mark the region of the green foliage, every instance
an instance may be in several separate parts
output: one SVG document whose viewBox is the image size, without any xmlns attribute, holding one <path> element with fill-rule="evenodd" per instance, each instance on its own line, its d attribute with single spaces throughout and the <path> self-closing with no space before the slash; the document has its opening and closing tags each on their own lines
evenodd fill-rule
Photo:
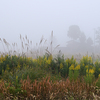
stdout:
<svg viewBox="0 0 100 100">
<path fill-rule="evenodd" d="M 86 69 L 89 68 L 90 69 L 94 67 L 93 61 L 91 57 L 86 56 L 82 56 L 84 57 L 80 60 L 80 76 L 85 76 L 86 74 Z"/>
<path fill-rule="evenodd" d="M 33 59 L 26 57 L 28 58 L 14 55 L 13 56 L 9 55 L 4 55 L 6 56 L 1 55 L 0 58 L 0 73 L 2 76 L 2 71 L 4 71 L 5 73 L 6 70 L 10 72 L 12 71 L 13 73 L 13 75 L 16 71 L 16 69 L 20 70 L 25 66 L 29 66 L 30 67 L 35 65 L 35 63 L 31 60 Z"/>
<path fill-rule="evenodd" d="M 44 76 L 46 76 L 42 74 L 46 72 L 43 71 L 51 72 L 53 74 L 58 75 L 60 73 L 61 76 L 65 78 L 65 77 L 67 78 L 69 74 L 69 67 L 73 64 L 75 66 L 79 65 L 78 64 L 74 58 L 74 57 L 73 55 L 71 59 L 68 59 L 70 58 L 64 59 L 64 55 L 63 55 L 59 53 L 56 58 L 53 58 L 52 55 L 50 55 L 46 56 L 46 55 L 42 57 L 39 56 L 37 59 L 33 59 L 28 57 L 16 56 L 17 55 L 12 56 L 8 55 L 3 56 L 2 54 L 0 57 L 0 72 L 1 76 L 0 77 L 6 79 L 8 81 L 12 81 L 10 80 L 14 81 L 16 78 L 16 74 L 18 77 L 18 83 L 21 78 L 24 79 L 26 79 L 28 74 L 31 80 L 32 79 L 37 79 L 37 77 L 41 77 L 40 78 Z M 87 67 L 89 69 L 94 69 L 94 75 L 97 79 L 100 72 L 100 64 L 97 60 L 94 64 L 91 57 L 85 56 L 86 57 L 82 56 L 84 57 L 80 60 L 79 64 L 80 66 L 79 75 L 81 76 L 85 76 L 86 74 Z M 38 73 L 40 74 L 37 74 Z"/>
<path fill-rule="evenodd" d="M 96 61 L 94 65 L 95 67 L 95 73 L 94 74 L 97 79 L 98 77 L 98 76 L 100 73 L 100 62 L 98 61 Z"/>
<path fill-rule="evenodd" d="M 72 81 L 72 80 L 76 81 L 78 79 L 79 75 L 80 65 L 77 65 L 75 68 L 74 64 L 72 64 L 69 69 L 69 80 Z"/>
<path fill-rule="evenodd" d="M 96 83 L 96 87 L 97 85 L 100 89 L 100 77 Z"/>
<path fill-rule="evenodd" d="M 21 88 L 16 88 L 11 86 L 11 87 L 8 88 L 9 93 L 13 95 L 14 96 L 18 96 L 20 93 L 20 95 L 24 95 L 25 96 L 26 95 L 26 91 L 24 89 L 23 92 Z"/>
<path fill-rule="evenodd" d="M 73 79 L 74 74 L 72 70 L 70 70 L 69 73 L 69 80 L 72 81 Z"/>
<path fill-rule="evenodd" d="M 87 84 L 91 85 L 93 82 L 93 76 L 94 78 L 93 74 L 86 74 L 86 76 L 84 76 L 84 79 L 86 83 Z"/>
<path fill-rule="evenodd" d="M 70 81 L 68 84 L 71 82 L 76 82 L 77 80 L 78 79 L 83 76 L 85 82 L 90 85 L 93 83 L 95 78 L 98 78 L 98 75 L 100 75 L 100 64 L 97 60 L 94 64 L 91 57 L 86 56 L 81 59 L 79 63 L 74 58 L 74 56 L 71 57 L 71 59 L 67 58 L 66 60 L 64 57 L 64 55 L 58 54 L 56 58 L 53 58 L 52 55 L 47 55 L 49 56 L 44 55 L 43 57 L 37 57 L 37 59 L 33 59 L 28 57 L 16 56 L 17 55 L 12 56 L 8 55 L 2 56 L 1 54 L 0 59 L 0 78 L 4 80 L 5 80 L 5 88 L 7 88 L 7 91 L 15 97 L 17 96 L 18 98 L 19 94 L 23 97 L 27 96 L 27 91 L 22 89 L 22 85 L 21 80 L 27 80 L 27 76 L 29 76 L 30 82 L 35 82 L 35 80 L 38 80 L 39 83 L 42 79 L 50 76 L 50 80 L 54 83 L 58 80 L 67 79 L 65 78 L 69 77 L 69 81 Z M 96 84 L 99 88 L 100 81 L 99 79 L 97 83 L 96 81 Z M 13 85 L 9 85 L 10 82 Z M 1 93 L 0 96 L 2 96 L 3 97 Z M 27 81 L 26 83 L 28 84 Z"/>
</svg>

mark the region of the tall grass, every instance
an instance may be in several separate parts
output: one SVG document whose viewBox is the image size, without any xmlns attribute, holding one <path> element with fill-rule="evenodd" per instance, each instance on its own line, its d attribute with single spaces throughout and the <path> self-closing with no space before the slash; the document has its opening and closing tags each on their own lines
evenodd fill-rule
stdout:
<svg viewBox="0 0 100 100">
<path fill-rule="evenodd" d="M 22 99 L 27 100 L 25 99 L 32 100 L 36 100 L 34 99 L 43 100 L 70 100 L 70 99 L 77 100 L 91 100 L 95 99 L 99 100 L 100 98 L 100 62 L 98 61 L 94 61 L 95 57 L 94 58 L 94 54 L 91 56 L 86 55 L 82 57 L 81 53 L 75 57 L 73 56 L 70 58 L 65 58 L 63 54 L 59 51 L 57 55 L 55 57 L 53 56 L 54 52 L 54 51 L 59 45 L 55 47 L 53 47 L 53 31 L 51 34 L 51 40 L 48 47 L 47 46 L 44 53 L 43 47 L 46 40 L 42 37 L 40 41 L 37 45 L 37 49 L 33 51 L 33 42 L 28 39 L 27 36 L 23 37 L 20 34 L 21 48 L 21 52 L 18 51 L 18 44 L 14 42 L 11 46 L 5 39 L 0 39 L 1 42 L 5 52 L 1 52 L 0 59 L 0 99 L 4 100 L 8 99 L 13 100 L 13 99 L 18 100 Z"/>
</svg>

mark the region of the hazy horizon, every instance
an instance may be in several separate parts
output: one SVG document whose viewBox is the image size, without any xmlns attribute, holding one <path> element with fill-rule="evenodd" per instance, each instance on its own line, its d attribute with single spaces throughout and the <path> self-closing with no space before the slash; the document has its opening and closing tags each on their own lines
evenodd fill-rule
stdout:
<svg viewBox="0 0 100 100">
<path fill-rule="evenodd" d="M 42 36 L 46 39 L 49 40 L 51 35 L 52 30 L 53 32 L 55 45 L 61 44 L 59 45 L 62 47 L 66 47 L 66 42 L 70 39 L 67 35 L 68 30 L 71 25 L 78 25 L 82 33 L 83 32 L 84 32 L 86 36 L 86 38 L 91 37 L 93 40 L 94 38 L 94 29 L 97 29 L 100 25 L 99 21 L 100 17 L 100 5 L 99 7 L 100 1 L 98 0 L 83 0 L 85 1 L 81 0 L 62 0 L 64 1 L 58 0 L 49 0 L 51 1 L 43 0 L 42 1 L 38 0 L 1 0 L 0 5 L 0 37 L 1 39 L 5 38 L 10 44 L 15 42 L 19 44 L 20 44 L 20 33 L 24 38 L 27 34 L 28 39 L 32 41 L 33 41 L 34 45 L 37 43 L 39 43 Z M 0 45 L 1 47 L 1 43 Z"/>
</svg>

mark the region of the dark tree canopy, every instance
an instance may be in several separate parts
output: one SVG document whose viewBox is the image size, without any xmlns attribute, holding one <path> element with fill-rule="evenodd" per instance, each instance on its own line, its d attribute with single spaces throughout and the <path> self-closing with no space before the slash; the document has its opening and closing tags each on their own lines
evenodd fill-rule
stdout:
<svg viewBox="0 0 100 100">
<path fill-rule="evenodd" d="M 81 32 L 79 26 L 75 25 L 71 25 L 69 28 L 68 33 L 67 35 L 71 38 L 75 40 L 79 38 Z"/>
<path fill-rule="evenodd" d="M 80 42 L 83 43 L 86 41 L 86 37 L 84 33 L 82 32 L 79 38 Z"/>
</svg>

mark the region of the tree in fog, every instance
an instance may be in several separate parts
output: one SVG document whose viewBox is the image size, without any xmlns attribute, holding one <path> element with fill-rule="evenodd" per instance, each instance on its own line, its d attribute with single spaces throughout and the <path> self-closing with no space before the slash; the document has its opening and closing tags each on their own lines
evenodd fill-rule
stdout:
<svg viewBox="0 0 100 100">
<path fill-rule="evenodd" d="M 86 44 L 87 51 L 92 52 L 93 52 L 93 41 L 91 37 L 90 36 L 87 40 L 87 46 Z"/>
<path fill-rule="evenodd" d="M 86 41 L 86 37 L 84 33 L 82 31 L 79 38 L 80 43 L 85 43 Z"/>
<path fill-rule="evenodd" d="M 97 27 L 99 28 L 95 30 L 95 36 L 96 34 L 94 42 L 98 44 L 95 45 L 95 52 L 98 53 L 100 52 L 100 27 Z"/>
<path fill-rule="evenodd" d="M 82 31 L 79 38 L 79 44 L 78 51 L 82 53 L 86 52 L 86 36 Z"/>
<path fill-rule="evenodd" d="M 78 25 L 71 25 L 69 28 L 67 35 L 70 39 L 71 37 L 71 40 L 67 42 L 67 44 L 68 42 L 67 47 L 70 51 L 71 52 L 77 52 L 79 49 L 78 50 L 79 44 L 78 40 L 81 34 L 81 33 L 80 29 Z"/>
<path fill-rule="evenodd" d="M 88 46 L 92 46 L 93 45 L 93 41 L 91 37 L 90 36 L 87 40 L 87 44 Z"/>
<path fill-rule="evenodd" d="M 79 26 L 77 25 L 71 25 L 69 28 L 67 35 L 69 37 L 73 39 L 73 40 L 77 40 L 79 37 L 81 32 Z"/>
<path fill-rule="evenodd" d="M 96 35 L 96 41 L 99 45 L 100 47 L 100 28 L 99 26 L 98 30 L 95 31 Z"/>
</svg>

